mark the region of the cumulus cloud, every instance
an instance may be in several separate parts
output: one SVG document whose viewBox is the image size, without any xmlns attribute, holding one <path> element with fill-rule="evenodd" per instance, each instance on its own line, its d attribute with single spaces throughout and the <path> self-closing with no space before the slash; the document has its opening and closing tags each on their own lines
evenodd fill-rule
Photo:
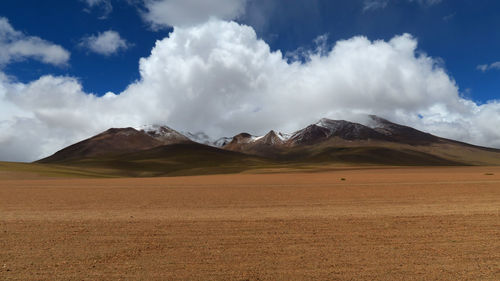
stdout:
<svg viewBox="0 0 500 281">
<path fill-rule="evenodd" d="M 100 8 L 102 13 L 102 15 L 98 18 L 102 19 L 106 19 L 113 10 L 113 7 L 111 3 L 111 0 L 80 0 L 84 2 L 85 2 L 88 8 L 84 10 L 90 13 L 90 9 L 96 8 Z"/>
<path fill-rule="evenodd" d="M 206 22 L 211 18 L 216 18 L 226 20 L 230 20 L 235 19 L 243 13 L 244 13 L 246 0 L 213 0 L 209 1 L 203 0 L 144 0 L 144 5 L 146 9 L 143 13 L 143 18 L 150 23 L 154 30 L 166 27 L 181 26 L 190 26 Z"/>
<path fill-rule="evenodd" d="M 119 33 L 115 31 L 110 30 L 99 34 L 86 37 L 82 39 L 79 45 L 84 48 L 96 53 L 103 55 L 108 56 L 115 54 L 121 50 L 125 50 L 129 48 L 130 44 L 126 40 L 121 37 Z"/>
<path fill-rule="evenodd" d="M 483 145 L 500 147 L 500 133 L 495 127 L 500 121 L 500 102 L 494 101 L 480 105 L 462 97 L 454 80 L 450 78 L 437 60 L 417 51 L 417 39 L 405 33 L 388 41 L 372 41 L 362 36 L 340 41 L 327 50 L 319 46 L 308 53 L 306 60 L 290 62 L 280 51 L 273 52 L 265 42 L 257 38 L 255 31 L 250 27 L 231 22 L 213 20 L 202 25 L 175 28 L 169 37 L 157 42 L 149 57 L 140 59 L 139 66 L 141 78 L 117 96 L 111 92 L 100 98 L 84 92 L 76 78 L 46 76 L 27 84 L 17 83 L 0 74 L 0 131 L 0 160 L 34 160 L 48 155 L 65 146 L 111 127 L 139 126 L 145 124 L 166 124 L 180 130 L 203 131 L 214 137 L 234 135 L 243 131 L 262 135 L 272 128 L 291 133 L 323 117 L 361 121 L 362 114 L 374 114 L 442 136 Z"/>
<path fill-rule="evenodd" d="M 67 63 L 70 57 L 70 53 L 62 47 L 34 36 L 28 36 L 19 31 L 16 30 L 12 27 L 7 18 L 0 17 L 0 66 L 5 65 L 14 61 L 20 61 L 29 58 L 38 60 L 45 63 L 56 65 L 63 65 Z"/>
<path fill-rule="evenodd" d="M 500 70 L 500 62 L 493 62 L 495 63 L 479 65 L 477 67 L 478 71 L 479 70 L 483 72 L 485 72 L 491 70 Z"/>
</svg>

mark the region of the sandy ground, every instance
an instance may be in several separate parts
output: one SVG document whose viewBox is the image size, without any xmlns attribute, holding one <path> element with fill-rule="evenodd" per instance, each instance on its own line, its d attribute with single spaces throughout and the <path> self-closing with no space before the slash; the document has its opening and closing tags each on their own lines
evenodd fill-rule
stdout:
<svg viewBox="0 0 500 281">
<path fill-rule="evenodd" d="M 348 169 L 321 173 L 205 176 L 181 178 L 125 179 L 13 179 L 0 179 L 0 280 L 500 280 L 500 168 L 478 167 L 443 168 Z"/>
</svg>

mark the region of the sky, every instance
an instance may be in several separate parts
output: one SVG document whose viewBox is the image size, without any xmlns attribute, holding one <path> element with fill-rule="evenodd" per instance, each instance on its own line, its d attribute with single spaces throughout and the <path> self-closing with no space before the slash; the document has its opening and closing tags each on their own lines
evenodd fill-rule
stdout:
<svg viewBox="0 0 500 281">
<path fill-rule="evenodd" d="M 0 161 L 33 161 L 49 155 L 66 146 L 113 127 L 136 127 L 147 124 L 164 124 L 181 131 L 204 132 L 214 138 L 233 135 L 245 131 L 258 136 L 272 129 L 291 133 L 322 118 L 343 119 L 364 123 L 366 114 L 373 114 L 441 136 L 481 145 L 500 148 L 500 94 L 500 35 L 499 2 L 490 0 L 176 0 L 6 0 L 0 2 Z"/>
</svg>

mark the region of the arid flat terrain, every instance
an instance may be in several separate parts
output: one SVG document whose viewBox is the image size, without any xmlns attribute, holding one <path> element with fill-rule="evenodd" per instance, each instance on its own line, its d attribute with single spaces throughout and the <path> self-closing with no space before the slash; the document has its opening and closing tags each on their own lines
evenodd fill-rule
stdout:
<svg viewBox="0 0 500 281">
<path fill-rule="evenodd" d="M 247 174 L 162 178 L 92 179 L 44 178 L 10 172 L 0 173 L 0 280 L 500 280 L 500 167 L 445 167 L 423 168 L 409 167 L 405 168 L 342 168 L 314 173 Z"/>
</svg>

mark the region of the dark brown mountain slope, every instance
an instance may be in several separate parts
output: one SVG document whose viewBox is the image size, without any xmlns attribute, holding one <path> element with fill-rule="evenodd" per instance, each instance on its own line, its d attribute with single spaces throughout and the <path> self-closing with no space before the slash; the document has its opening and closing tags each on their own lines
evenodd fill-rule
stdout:
<svg viewBox="0 0 500 281">
<path fill-rule="evenodd" d="M 155 125 L 151 126 L 142 126 L 139 130 L 132 128 L 113 128 L 95 136 L 72 145 L 57 152 L 53 155 L 38 161 L 40 163 L 51 163 L 72 161 L 76 159 L 103 157 L 111 156 L 141 151 L 164 145 L 184 143 L 193 143 L 188 138 L 174 130 L 166 126 L 160 126 Z"/>
<path fill-rule="evenodd" d="M 286 143 L 291 146 L 308 145 L 318 144 L 331 138 L 337 137 L 346 140 L 368 140 L 366 139 L 389 141 L 389 137 L 373 129 L 363 125 L 343 120 L 334 120 L 323 118 L 320 121 L 294 133 Z"/>
<path fill-rule="evenodd" d="M 36 162 L 43 163 L 47 163 L 68 162 L 76 159 L 96 157 L 101 157 L 139 151 L 148 149 L 162 145 L 162 142 L 145 133 L 132 128 L 112 128 L 100 134 L 67 147 L 46 158 L 42 159 Z"/>
<path fill-rule="evenodd" d="M 373 128 L 376 131 L 382 134 L 387 136 L 390 141 L 395 142 L 408 144 L 413 145 L 427 145 L 445 140 L 445 139 L 415 129 L 407 126 L 400 125 L 374 115 L 369 115 L 370 119 L 369 126 Z"/>
</svg>

